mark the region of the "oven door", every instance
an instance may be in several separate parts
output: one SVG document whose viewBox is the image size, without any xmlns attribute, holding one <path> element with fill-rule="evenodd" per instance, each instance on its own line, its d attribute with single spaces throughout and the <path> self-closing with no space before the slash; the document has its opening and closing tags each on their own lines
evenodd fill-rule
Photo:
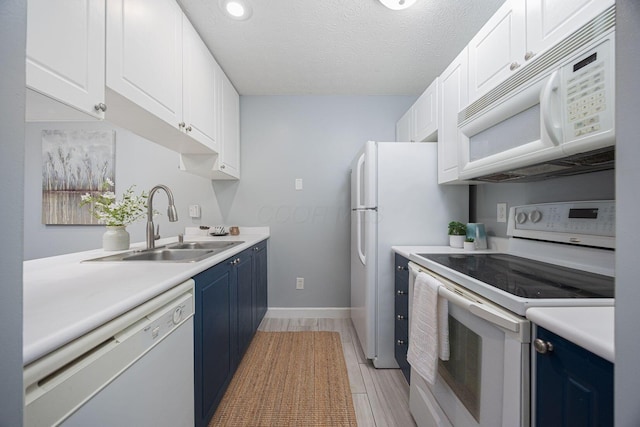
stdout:
<svg viewBox="0 0 640 427">
<path fill-rule="evenodd" d="M 530 359 L 529 348 L 531 327 L 529 321 L 497 306 L 431 272 L 427 272 L 445 284 L 439 291 L 439 296 L 448 300 L 449 314 L 449 336 L 450 356 L 448 361 L 439 360 L 438 373 L 434 384 L 427 383 L 414 372 L 411 378 L 411 393 L 421 397 L 423 409 L 430 413 L 424 422 L 417 420 L 418 425 L 432 425 L 434 420 L 446 420 L 454 427 L 480 426 L 489 427 L 500 427 L 529 426 L 530 392 Z M 447 426 L 447 422 L 439 421 L 435 425 Z M 412 413 L 420 406 L 413 404 Z"/>
</svg>

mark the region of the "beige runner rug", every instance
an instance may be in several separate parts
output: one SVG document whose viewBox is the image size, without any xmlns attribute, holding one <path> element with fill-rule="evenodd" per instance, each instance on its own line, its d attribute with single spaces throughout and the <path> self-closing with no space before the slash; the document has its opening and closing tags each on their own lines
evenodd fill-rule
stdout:
<svg viewBox="0 0 640 427">
<path fill-rule="evenodd" d="M 244 357 L 209 426 L 235 426 L 268 427 L 301 426 L 308 427 L 357 426 L 339 332 L 264 332 L 258 331 Z"/>
</svg>

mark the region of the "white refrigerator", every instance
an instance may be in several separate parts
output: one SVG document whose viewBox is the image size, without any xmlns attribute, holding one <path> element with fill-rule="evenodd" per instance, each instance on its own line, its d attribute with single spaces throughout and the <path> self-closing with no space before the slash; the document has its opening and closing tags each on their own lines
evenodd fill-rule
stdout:
<svg viewBox="0 0 640 427">
<path fill-rule="evenodd" d="M 371 359 L 376 368 L 398 368 L 394 355 L 394 255 L 390 246 L 433 245 L 448 245 L 447 224 L 453 220 L 466 223 L 468 219 L 468 185 L 437 185 L 437 143 L 378 142 L 368 141 L 353 161 L 351 171 L 351 317 L 366 358 Z"/>
</svg>

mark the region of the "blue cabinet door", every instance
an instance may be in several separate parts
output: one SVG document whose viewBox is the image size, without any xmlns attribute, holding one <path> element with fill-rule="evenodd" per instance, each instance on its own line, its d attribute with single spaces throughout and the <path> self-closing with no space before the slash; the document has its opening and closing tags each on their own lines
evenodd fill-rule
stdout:
<svg viewBox="0 0 640 427">
<path fill-rule="evenodd" d="M 408 285 L 409 275 L 408 264 L 409 260 L 396 253 L 394 266 L 395 274 L 395 331 L 394 335 L 395 339 L 395 359 L 408 382 L 410 382 L 410 372 L 411 368 L 407 360 L 407 353 L 409 340 L 408 331 L 409 314 L 408 303 Z"/>
<path fill-rule="evenodd" d="M 536 406 L 535 410 L 536 426 L 543 427 L 551 426 L 600 427 L 613 426 L 613 364 L 608 361 L 541 327 L 537 327 L 537 338 L 552 345 L 552 350 L 543 354 L 536 352 Z"/>
<path fill-rule="evenodd" d="M 196 427 L 206 426 L 213 415 L 235 371 L 237 362 L 237 294 L 233 276 L 234 270 L 228 262 L 224 262 L 201 273 L 194 277 L 195 283 L 195 302 L 196 306 L 194 323 L 195 399 L 195 409 Z"/>
<path fill-rule="evenodd" d="M 254 299 L 255 303 L 254 308 L 254 328 L 257 330 L 267 311 L 268 305 L 268 289 L 267 266 L 267 245 L 266 240 L 257 244 L 253 249 L 253 261 L 254 283 Z"/>
<path fill-rule="evenodd" d="M 252 250 L 246 250 L 236 257 L 234 266 L 235 272 L 236 284 L 238 295 L 238 357 L 241 359 L 255 333 L 254 324 L 253 278 L 252 261 Z"/>
</svg>

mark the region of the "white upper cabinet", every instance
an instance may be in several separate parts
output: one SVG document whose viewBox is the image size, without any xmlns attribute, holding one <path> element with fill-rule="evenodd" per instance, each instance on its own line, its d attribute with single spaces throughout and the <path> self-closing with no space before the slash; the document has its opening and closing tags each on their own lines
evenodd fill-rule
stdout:
<svg viewBox="0 0 640 427">
<path fill-rule="evenodd" d="M 460 137 L 458 127 L 458 112 L 467 105 L 468 97 L 468 51 L 466 47 L 444 71 L 439 78 L 439 114 L 438 137 L 438 184 L 451 183 L 459 183 L 458 166 L 458 145 Z"/>
<path fill-rule="evenodd" d="M 182 123 L 182 56 L 183 50 L 182 11 L 174 0 L 108 0 L 107 5 L 107 41 L 106 45 L 107 59 L 106 84 L 108 88 L 176 128 Z"/>
<path fill-rule="evenodd" d="M 187 172 L 216 180 L 235 180 L 240 178 L 240 142 L 239 95 L 228 78 L 216 62 L 216 91 L 218 95 L 216 99 L 217 115 L 217 137 L 219 149 L 218 154 L 192 154 L 184 153 L 180 155 L 180 169 Z"/>
<path fill-rule="evenodd" d="M 502 7 L 498 10 L 469 43 L 469 103 L 473 102 L 526 65 L 538 55 L 555 45 L 615 3 L 615 0 L 506 0 Z"/>
<path fill-rule="evenodd" d="M 610 6 L 615 4 L 615 0 L 526 0 L 527 32 L 527 50 L 537 54 L 555 45 Z"/>
<path fill-rule="evenodd" d="M 525 27 L 524 0 L 506 0 L 502 7 L 498 10 L 473 38 L 468 45 L 469 53 L 469 98 L 471 102 L 494 87 L 509 76 L 522 65 L 526 47 L 525 38 Z"/>
<path fill-rule="evenodd" d="M 414 111 L 414 120 L 415 126 L 414 141 L 435 141 L 436 133 L 438 129 L 438 87 L 439 81 L 437 77 L 417 100 L 412 108 Z"/>
<path fill-rule="evenodd" d="M 396 140 L 400 142 L 412 142 L 435 141 L 438 128 L 438 79 L 436 78 L 426 90 L 421 95 L 404 115 L 400 118 L 396 124 Z"/>
<path fill-rule="evenodd" d="M 411 108 L 397 121 L 396 126 L 396 141 L 401 142 L 408 142 L 412 141 L 413 112 L 413 109 Z"/>
<path fill-rule="evenodd" d="M 105 101 L 104 83 L 105 77 L 105 0 L 72 0 L 61 2 L 46 0 L 29 0 L 27 4 L 28 26 L 27 34 L 26 75 L 27 97 L 26 120 L 84 120 L 104 117 L 104 112 L 101 108 Z"/>
<path fill-rule="evenodd" d="M 221 172 L 214 174 L 214 178 L 221 179 L 239 179 L 240 177 L 239 109 L 239 95 L 226 75 L 222 74 L 222 81 L 221 136 L 221 149 L 214 170 Z"/>
<path fill-rule="evenodd" d="M 184 15 L 183 20 L 183 100 L 184 130 L 193 138 L 209 147 L 214 151 L 218 151 L 217 132 L 218 121 L 216 117 L 218 110 L 217 100 L 218 96 L 216 85 L 217 73 L 221 72 L 215 60 L 208 49 L 186 17 Z"/>
</svg>

